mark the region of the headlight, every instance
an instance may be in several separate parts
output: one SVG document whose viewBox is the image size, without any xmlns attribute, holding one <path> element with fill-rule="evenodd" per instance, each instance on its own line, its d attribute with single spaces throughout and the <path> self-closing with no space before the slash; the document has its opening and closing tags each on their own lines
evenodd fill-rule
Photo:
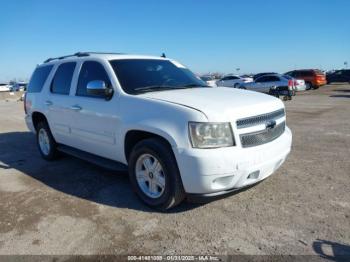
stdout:
<svg viewBox="0 0 350 262">
<path fill-rule="evenodd" d="M 234 146 L 234 140 L 232 131 L 230 123 L 209 123 L 189 122 L 189 131 L 191 143 L 194 148 L 210 148 L 225 147 Z"/>
</svg>

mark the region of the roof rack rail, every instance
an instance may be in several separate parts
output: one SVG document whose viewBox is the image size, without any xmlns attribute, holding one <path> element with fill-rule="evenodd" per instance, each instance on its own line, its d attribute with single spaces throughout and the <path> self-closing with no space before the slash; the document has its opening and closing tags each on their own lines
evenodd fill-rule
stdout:
<svg viewBox="0 0 350 262">
<path fill-rule="evenodd" d="M 105 52 L 77 52 L 77 53 L 70 55 L 63 56 L 51 58 L 49 58 L 43 62 L 46 63 L 47 63 L 54 60 L 59 60 L 67 58 L 76 56 L 79 57 L 89 56 L 91 54 L 124 54 L 122 53 Z"/>
<path fill-rule="evenodd" d="M 70 55 L 63 56 L 51 58 L 49 58 L 43 62 L 46 63 L 47 63 L 54 60 L 59 60 L 67 58 L 76 56 L 78 57 L 89 56 L 89 53 L 83 52 L 77 52 L 77 53 Z"/>
<path fill-rule="evenodd" d="M 115 54 L 119 55 L 122 54 L 126 54 L 124 53 L 116 52 L 118 53 L 114 52 L 80 52 L 78 53 L 87 54 Z"/>
</svg>

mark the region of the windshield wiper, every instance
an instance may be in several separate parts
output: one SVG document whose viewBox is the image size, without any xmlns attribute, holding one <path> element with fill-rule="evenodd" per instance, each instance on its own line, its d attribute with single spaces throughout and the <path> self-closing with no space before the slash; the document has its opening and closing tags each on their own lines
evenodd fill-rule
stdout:
<svg viewBox="0 0 350 262">
<path fill-rule="evenodd" d="M 204 87 L 211 87 L 207 85 L 190 84 L 186 84 L 188 85 L 184 85 L 180 87 L 189 88 Z"/>
<path fill-rule="evenodd" d="M 142 92 L 153 91 L 157 91 L 168 90 L 177 89 L 177 87 L 175 86 L 156 85 L 152 85 L 154 86 L 148 86 L 140 87 L 133 89 L 136 91 Z"/>
<path fill-rule="evenodd" d="M 159 91 L 174 90 L 183 89 L 194 88 L 205 87 L 209 87 L 211 86 L 207 86 L 195 84 L 186 84 L 188 85 L 174 86 L 158 85 L 139 87 L 134 89 L 136 92 L 141 93 L 151 91 Z"/>
</svg>

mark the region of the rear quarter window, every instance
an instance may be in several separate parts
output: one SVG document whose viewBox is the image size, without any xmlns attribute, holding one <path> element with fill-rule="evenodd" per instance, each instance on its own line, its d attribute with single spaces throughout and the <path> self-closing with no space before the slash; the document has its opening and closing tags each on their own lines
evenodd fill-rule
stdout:
<svg viewBox="0 0 350 262">
<path fill-rule="evenodd" d="M 36 68 L 32 76 L 28 86 L 27 91 L 29 93 L 37 93 L 41 92 L 42 88 L 46 81 L 48 76 L 50 73 L 53 67 L 53 65 L 46 65 L 48 66 L 43 66 Z"/>
<path fill-rule="evenodd" d="M 51 86 L 51 92 L 57 94 L 68 95 L 70 91 L 71 83 L 73 76 L 76 64 L 75 62 L 68 62 L 60 65 L 57 70 L 53 79 Z"/>
</svg>

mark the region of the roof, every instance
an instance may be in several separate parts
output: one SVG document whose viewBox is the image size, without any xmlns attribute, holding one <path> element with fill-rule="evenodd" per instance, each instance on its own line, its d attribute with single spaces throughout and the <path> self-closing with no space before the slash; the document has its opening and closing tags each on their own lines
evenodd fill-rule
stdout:
<svg viewBox="0 0 350 262">
<path fill-rule="evenodd" d="M 157 59 L 161 60 L 165 59 L 167 60 L 169 59 L 159 56 L 153 56 L 141 55 L 131 54 L 117 53 L 87 52 L 77 52 L 77 53 L 70 55 L 63 56 L 51 58 L 49 58 L 43 62 L 44 64 L 49 63 L 56 63 L 57 61 L 69 59 L 75 60 L 80 59 L 84 59 L 87 57 L 94 58 L 98 58 L 106 60 L 127 59 Z"/>
</svg>

